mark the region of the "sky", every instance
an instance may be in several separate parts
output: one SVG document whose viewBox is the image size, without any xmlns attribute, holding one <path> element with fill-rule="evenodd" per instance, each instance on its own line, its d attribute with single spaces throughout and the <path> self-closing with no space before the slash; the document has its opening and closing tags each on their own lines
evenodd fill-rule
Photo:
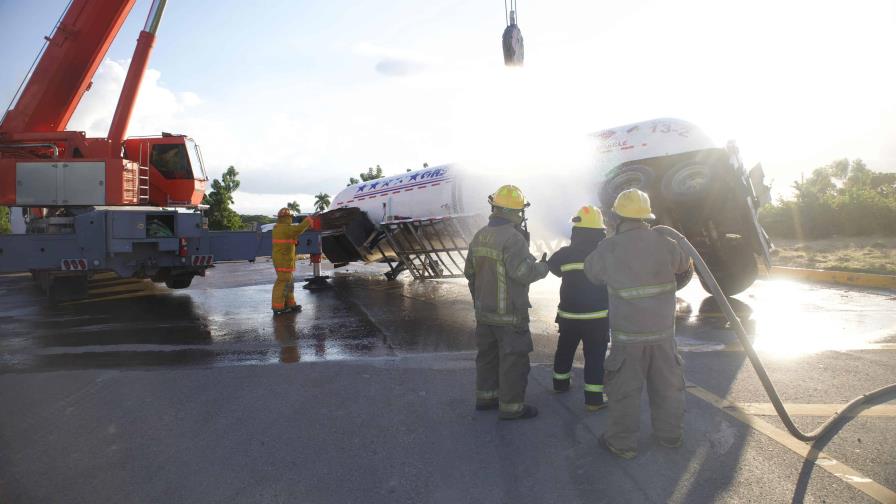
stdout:
<svg viewBox="0 0 896 504">
<path fill-rule="evenodd" d="M 776 194 L 786 195 L 792 181 L 837 158 L 863 158 L 873 170 L 896 170 L 896 65 L 892 65 L 892 50 L 896 45 L 896 1 L 770 1 L 731 2 L 715 0 L 527 1 L 520 3 L 519 22 L 525 41 L 525 66 L 521 69 L 504 68 L 499 39 L 506 23 L 503 3 L 493 0 L 271 1 L 260 2 L 171 0 L 166 10 L 128 134 L 156 134 L 162 131 L 190 134 L 201 145 L 210 177 L 218 177 L 231 164 L 239 170 L 242 184 L 234 199 L 238 212 L 271 214 L 288 201 L 297 200 L 308 210 L 317 192 L 337 193 L 351 177 L 379 163 L 388 175 L 447 162 L 471 162 L 481 167 L 517 165 L 557 176 L 584 162 L 577 150 L 587 134 L 618 125 L 660 117 L 677 117 L 694 123 L 719 142 L 736 139 L 747 167 L 761 162 Z M 0 101 L 7 104 L 68 0 L 0 0 Z M 134 45 L 149 8 L 149 0 L 138 0 L 68 127 L 102 137 L 106 133 Z"/>
</svg>

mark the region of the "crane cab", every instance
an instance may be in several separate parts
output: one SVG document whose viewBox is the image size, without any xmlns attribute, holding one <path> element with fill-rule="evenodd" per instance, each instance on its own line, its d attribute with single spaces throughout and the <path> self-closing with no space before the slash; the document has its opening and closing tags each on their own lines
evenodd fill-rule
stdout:
<svg viewBox="0 0 896 504">
<path fill-rule="evenodd" d="M 195 206 L 201 204 L 208 179 L 199 147 L 192 139 L 183 135 L 175 135 L 164 133 L 159 137 L 149 137 L 129 138 L 124 141 L 124 157 L 148 169 L 148 204 L 158 206 Z"/>
</svg>

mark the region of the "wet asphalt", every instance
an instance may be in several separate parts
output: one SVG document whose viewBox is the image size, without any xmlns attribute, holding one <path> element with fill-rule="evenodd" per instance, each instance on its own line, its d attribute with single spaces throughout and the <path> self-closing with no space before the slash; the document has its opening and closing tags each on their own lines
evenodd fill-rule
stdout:
<svg viewBox="0 0 896 504">
<path fill-rule="evenodd" d="M 652 444 L 647 411 L 643 411 L 643 453 L 633 461 L 619 462 L 595 446 L 606 414 L 585 414 L 579 390 L 561 396 L 550 393 L 550 366 L 557 333 L 553 320 L 559 281 L 553 277 L 532 286 L 534 352 L 529 397 L 543 412 L 531 423 L 504 423 L 471 411 L 474 342 L 472 308 L 463 281 L 385 281 L 382 266 L 352 266 L 330 273 L 332 289 L 296 292 L 303 312 L 275 317 L 269 312 L 272 266 L 265 260 L 252 264 L 219 264 L 185 290 L 175 291 L 144 281 L 97 277 L 86 300 L 51 307 L 26 275 L 0 276 L 0 405 L 0 502 L 66 501 L 183 502 L 563 502 L 874 502 L 874 498 L 801 457 L 695 395 L 687 394 L 686 446 L 674 452 Z M 785 403 L 841 404 L 862 393 L 896 381 L 896 294 L 762 279 L 734 301 Z M 696 280 L 679 293 L 678 342 L 684 356 L 688 383 L 739 404 L 769 403 L 735 337 Z M 892 415 L 855 417 L 815 446 L 886 489 L 896 489 L 896 422 Z M 819 416 L 799 416 L 796 422 L 808 430 L 824 419 Z M 761 420 L 781 428 L 776 417 L 761 415 Z"/>
</svg>

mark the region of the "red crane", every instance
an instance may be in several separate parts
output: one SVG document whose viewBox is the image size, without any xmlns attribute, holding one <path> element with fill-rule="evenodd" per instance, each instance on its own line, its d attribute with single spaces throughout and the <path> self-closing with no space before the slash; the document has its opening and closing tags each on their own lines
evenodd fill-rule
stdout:
<svg viewBox="0 0 896 504">
<path fill-rule="evenodd" d="M 72 207 L 139 205 L 194 207 L 201 203 L 207 180 L 198 146 L 189 137 L 178 135 L 124 139 L 124 138 L 167 0 L 153 0 L 144 28 L 140 33 L 107 137 L 90 139 L 82 132 L 65 129 L 82 96 L 89 91 L 92 78 L 136 0 L 73 0 L 48 40 L 46 48 L 14 104 L 0 123 L 0 205 L 48 208 L 53 212 Z"/>
</svg>

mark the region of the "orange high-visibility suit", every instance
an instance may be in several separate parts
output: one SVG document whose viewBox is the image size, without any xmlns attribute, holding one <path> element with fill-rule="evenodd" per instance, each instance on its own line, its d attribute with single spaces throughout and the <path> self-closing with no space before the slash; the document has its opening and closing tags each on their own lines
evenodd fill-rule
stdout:
<svg viewBox="0 0 896 504">
<path fill-rule="evenodd" d="M 296 253 L 295 248 L 297 238 L 312 225 L 313 218 L 307 217 L 299 224 L 295 225 L 291 223 L 291 216 L 287 215 L 279 217 L 272 231 L 272 258 L 277 278 L 273 286 L 271 308 L 276 312 L 286 310 L 296 306 L 294 294 L 294 281 L 293 276 L 295 269 Z"/>
</svg>

